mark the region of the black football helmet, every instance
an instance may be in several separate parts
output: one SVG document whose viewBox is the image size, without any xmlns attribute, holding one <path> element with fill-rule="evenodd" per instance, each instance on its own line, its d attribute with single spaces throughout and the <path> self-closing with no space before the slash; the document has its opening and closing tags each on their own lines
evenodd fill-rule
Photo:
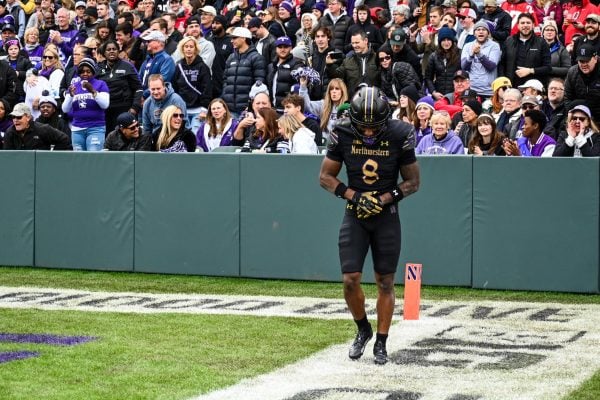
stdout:
<svg viewBox="0 0 600 400">
<path fill-rule="evenodd" d="M 388 99 L 379 88 L 370 86 L 360 87 L 358 91 L 353 97 L 350 106 L 350 117 L 355 134 L 361 138 L 365 143 L 370 144 L 374 143 L 383 130 L 390 116 L 391 111 Z M 364 135 L 364 128 L 375 130 L 375 135 L 368 136 Z"/>
</svg>

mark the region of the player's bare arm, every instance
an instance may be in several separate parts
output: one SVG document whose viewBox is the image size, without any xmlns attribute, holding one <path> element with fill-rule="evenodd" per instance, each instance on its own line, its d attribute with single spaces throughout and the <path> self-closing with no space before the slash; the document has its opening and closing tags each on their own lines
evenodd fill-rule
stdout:
<svg viewBox="0 0 600 400">
<path fill-rule="evenodd" d="M 402 194 L 401 197 L 403 198 L 408 196 L 418 191 L 420 183 L 420 172 L 419 167 L 417 161 L 408 165 L 402 166 L 400 169 L 400 173 L 402 177 L 403 181 L 398 186 Z M 391 192 L 381 194 L 380 198 L 381 202 L 385 205 L 394 202 L 394 197 Z"/>
<path fill-rule="evenodd" d="M 324 157 L 321 167 L 320 174 L 320 184 L 323 188 L 331 193 L 335 194 L 335 190 L 341 182 L 337 177 L 342 167 L 342 163 L 332 160 L 327 157 Z M 343 195 L 344 199 L 351 200 L 355 192 L 353 189 L 348 188 Z"/>
</svg>

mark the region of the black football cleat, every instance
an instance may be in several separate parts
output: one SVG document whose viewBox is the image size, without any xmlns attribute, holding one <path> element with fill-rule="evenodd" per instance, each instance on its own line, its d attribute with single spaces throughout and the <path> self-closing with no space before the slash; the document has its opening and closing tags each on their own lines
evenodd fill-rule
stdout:
<svg viewBox="0 0 600 400">
<path fill-rule="evenodd" d="M 349 358 L 353 360 L 357 360 L 363 355 L 365 348 L 367 344 L 373 336 L 373 333 L 371 329 L 367 330 L 359 330 L 352 345 L 351 346 L 349 352 Z"/>
<path fill-rule="evenodd" d="M 388 360 L 388 357 L 386 347 L 384 343 L 379 341 L 376 341 L 376 342 L 373 349 L 374 359 L 375 364 L 382 365 L 386 364 Z"/>
</svg>

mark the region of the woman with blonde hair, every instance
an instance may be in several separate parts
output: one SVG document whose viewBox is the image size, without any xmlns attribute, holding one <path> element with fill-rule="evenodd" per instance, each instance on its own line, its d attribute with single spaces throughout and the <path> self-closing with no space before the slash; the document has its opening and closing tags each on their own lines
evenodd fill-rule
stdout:
<svg viewBox="0 0 600 400">
<path fill-rule="evenodd" d="M 163 110 L 161 116 L 162 126 L 153 133 L 153 137 L 158 137 L 156 145 L 156 149 L 160 152 L 195 152 L 196 146 L 196 138 L 192 132 L 185 127 L 185 115 L 181 109 L 174 105 L 170 105 Z"/>
<path fill-rule="evenodd" d="M 427 135 L 420 141 L 415 150 L 415 154 L 441 155 L 460 154 L 464 154 L 464 148 L 461 139 L 450 130 L 451 124 L 451 120 L 449 114 L 445 111 L 435 111 L 430 119 L 431 127 L 431 133 Z"/>
<path fill-rule="evenodd" d="M 205 116 L 212 96 L 212 82 L 210 69 L 204 62 L 200 55 L 200 47 L 197 40 L 191 36 L 186 36 L 178 42 L 178 52 L 182 57 L 177 63 L 172 83 L 174 91 L 179 94 L 186 103 L 188 121 L 192 132 L 196 132 L 201 124 L 200 118 Z"/>
<path fill-rule="evenodd" d="M 59 58 L 59 53 L 57 47 L 53 44 L 47 44 L 44 50 L 42 60 L 42 67 L 39 72 L 39 75 L 45 77 L 50 82 L 50 95 L 56 99 L 59 99 L 60 85 L 64 75 L 64 68 Z"/>
<path fill-rule="evenodd" d="M 34 67 L 38 67 L 38 65 L 41 65 L 44 51 L 44 47 L 39 41 L 39 31 L 37 27 L 32 27 L 25 30 L 23 40 L 24 44 L 23 48 L 28 55 L 29 55 L 29 59 Z"/>
<path fill-rule="evenodd" d="M 315 133 L 307 128 L 293 116 L 285 114 L 278 119 L 279 134 L 289 142 L 289 152 L 293 154 L 318 154 L 318 148 L 314 141 Z"/>
<path fill-rule="evenodd" d="M 343 80 L 336 78 L 332 79 L 329 83 L 323 100 L 310 101 L 306 78 L 301 77 L 299 94 L 304 98 L 305 106 L 305 111 L 311 113 L 320 117 L 322 131 L 324 140 L 328 141 L 330 133 L 337 119 L 337 108 L 348 101 L 348 90 Z"/>
<path fill-rule="evenodd" d="M 225 101 L 219 97 L 210 102 L 205 120 L 201 124 L 196 133 L 197 147 L 202 149 L 205 153 L 211 151 L 218 147 L 225 146 L 230 146 L 235 131 L 238 125 L 239 121 L 233 118 Z"/>
</svg>

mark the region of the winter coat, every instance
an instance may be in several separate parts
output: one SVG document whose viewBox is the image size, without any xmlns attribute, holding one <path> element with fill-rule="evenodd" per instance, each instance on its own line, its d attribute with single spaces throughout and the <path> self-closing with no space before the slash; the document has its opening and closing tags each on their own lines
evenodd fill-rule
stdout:
<svg viewBox="0 0 600 400">
<path fill-rule="evenodd" d="M 568 71 L 572 64 L 571 61 L 571 56 L 567 50 L 560 42 L 557 41 L 549 46 L 551 54 L 551 67 L 550 77 L 559 77 L 564 79 Z"/>
<path fill-rule="evenodd" d="M 568 135 L 566 131 L 561 132 L 552 155 L 554 157 L 572 157 L 576 156 L 587 157 L 596 157 L 600 156 L 600 133 L 590 130 L 584 135 L 579 135 L 575 138 Z"/>
<path fill-rule="evenodd" d="M 589 74 L 587 76 L 581 72 L 578 65 L 575 65 L 570 68 L 565 79 L 565 101 L 567 105 L 566 109 L 570 109 L 568 105 L 571 101 L 578 100 L 584 100 L 586 105 L 588 106 L 595 121 L 600 121 L 600 66 L 597 64 L 594 70 Z"/>
<path fill-rule="evenodd" d="M 342 11 L 340 16 L 336 18 L 332 16 L 328 8 L 324 13 L 324 14 L 319 21 L 319 25 L 328 27 L 331 29 L 333 36 L 329 44 L 335 48 L 335 49 L 343 52 L 345 46 L 346 34 L 349 28 L 353 23 L 353 21 L 351 17 L 347 15 L 345 11 Z"/>
<path fill-rule="evenodd" d="M 378 63 L 377 54 L 370 49 L 366 55 L 366 61 L 363 67 L 362 56 L 355 53 L 350 57 L 345 58 L 340 66 L 336 64 L 328 64 L 326 68 L 327 74 L 330 78 L 339 78 L 345 81 L 348 91 L 349 98 L 351 98 L 359 84 L 366 83 L 370 86 L 375 86 L 379 87 L 381 83 L 381 76 Z"/>
<path fill-rule="evenodd" d="M 374 25 L 371 21 L 369 13 L 367 15 L 367 19 L 364 24 L 360 23 L 360 22 L 350 25 L 346 33 L 344 51 L 346 53 L 350 52 L 353 49 L 351 45 L 351 38 L 356 32 L 363 31 L 367 34 L 369 44 L 373 49 L 377 49 L 383 44 L 384 40 L 378 27 Z"/>
<path fill-rule="evenodd" d="M 126 139 L 119 128 L 118 128 L 107 135 L 104 145 L 104 149 L 110 151 L 151 151 L 155 149 L 152 142 L 152 137 L 149 135 L 140 134 L 137 138 L 130 140 Z"/>
<path fill-rule="evenodd" d="M 24 97 L 24 93 L 22 87 L 18 85 L 18 80 L 17 75 L 14 69 L 4 60 L 0 60 L 0 98 L 6 99 L 12 108 L 16 104 L 17 104 L 21 97 Z"/>
<path fill-rule="evenodd" d="M 50 150 L 53 144 L 55 150 L 72 150 L 71 140 L 68 135 L 48 125 L 32 121 L 28 129 L 21 133 L 17 132 L 14 126 L 11 127 L 6 131 L 4 139 L 4 150 Z"/>
<path fill-rule="evenodd" d="M 249 94 L 251 87 L 259 80 L 265 83 L 266 75 L 266 68 L 264 59 L 252 45 L 246 52 L 242 53 L 235 51 L 229 56 L 226 62 L 224 73 L 224 84 L 222 93 L 222 97 L 232 112 L 239 113 L 247 107 L 250 99 Z"/>
<path fill-rule="evenodd" d="M 540 80 L 544 85 L 551 70 L 551 60 L 549 47 L 544 39 L 534 34 L 523 44 L 523 51 L 527 56 L 524 62 L 517 65 L 518 51 L 521 41 L 518 33 L 507 39 L 505 48 L 502 54 L 498 75 L 505 76 L 510 79 L 514 87 L 523 84 L 526 80 L 534 78 Z M 534 68 L 535 72 L 533 76 L 530 75 L 520 79 L 515 73 L 517 66 L 522 67 Z"/>
<path fill-rule="evenodd" d="M 449 64 L 446 59 L 440 58 L 440 53 L 436 52 L 430 56 L 428 68 L 426 69 L 425 76 L 425 84 L 429 92 L 432 93 L 435 91 L 444 94 L 454 92 L 453 78 L 456 71 L 460 69 L 460 55 L 457 59 L 457 64 Z"/>
</svg>

